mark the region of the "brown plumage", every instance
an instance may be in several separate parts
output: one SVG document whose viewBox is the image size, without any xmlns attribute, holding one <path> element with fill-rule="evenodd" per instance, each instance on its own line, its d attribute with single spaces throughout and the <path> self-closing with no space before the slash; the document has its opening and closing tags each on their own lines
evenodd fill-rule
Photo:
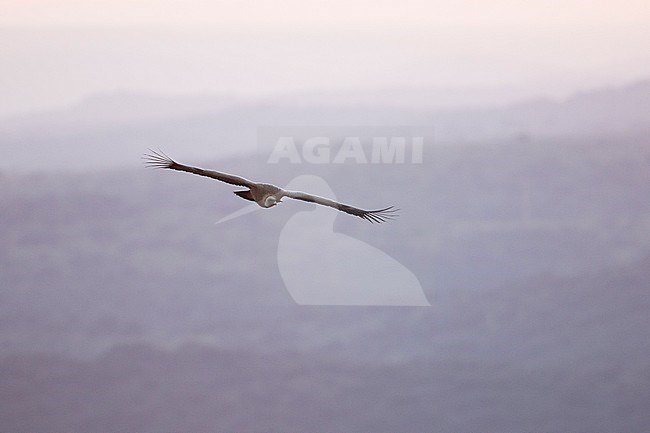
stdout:
<svg viewBox="0 0 650 433">
<path fill-rule="evenodd" d="M 260 207 L 269 208 L 275 206 L 285 197 L 331 207 L 340 211 L 359 217 L 372 223 L 380 223 L 395 218 L 398 210 L 391 206 L 386 208 L 368 211 L 334 201 L 329 199 L 298 191 L 288 191 L 274 185 L 254 182 L 238 176 L 216 171 L 187 166 L 176 162 L 162 152 L 150 150 L 148 154 L 142 155 L 146 165 L 153 168 L 160 168 L 178 170 L 212 178 L 233 185 L 241 186 L 249 189 L 241 191 L 234 191 L 235 194 L 244 199 L 256 202 Z"/>
</svg>

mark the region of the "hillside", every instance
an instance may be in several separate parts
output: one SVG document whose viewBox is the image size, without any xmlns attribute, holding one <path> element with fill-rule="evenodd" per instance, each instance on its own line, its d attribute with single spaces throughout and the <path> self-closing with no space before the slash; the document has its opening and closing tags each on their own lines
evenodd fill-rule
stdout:
<svg viewBox="0 0 650 433">
<path fill-rule="evenodd" d="M 650 367 L 647 340 L 650 275 L 646 265 L 650 255 L 649 146 L 633 137 L 624 142 L 590 143 L 550 141 L 536 144 L 434 146 L 422 165 L 272 165 L 264 161 L 238 158 L 198 163 L 283 184 L 302 172 L 323 176 L 341 200 L 394 204 L 403 210 L 399 219 L 379 227 L 342 214 L 337 216 L 335 229 L 382 249 L 418 275 L 432 308 L 300 307 L 291 302 L 278 271 L 276 257 L 278 233 L 293 213 L 309 209 L 307 203 L 288 203 L 215 226 L 213 222 L 244 205 L 226 186 L 185 174 L 138 169 L 82 174 L 7 175 L 0 179 L 0 213 L 1 361 L 3 372 L 0 424 L 12 431 L 59 430 L 198 430 L 217 425 L 226 430 L 411 431 L 433 426 L 442 431 L 494 430 L 590 431 L 597 427 L 617 431 L 641 431 L 649 420 L 641 402 L 650 397 L 646 380 Z M 314 284 L 327 289 L 327 276 L 314 276 Z"/>
<path fill-rule="evenodd" d="M 4 150 L 0 171 L 19 172 L 112 169 L 137 166 L 138 159 L 143 150 L 149 147 L 165 149 L 179 156 L 196 159 L 220 158 L 252 154 L 268 143 L 260 142 L 259 127 L 280 126 L 314 126 L 342 127 L 399 126 L 422 127 L 435 131 L 432 144 L 476 143 L 513 141 L 520 142 L 535 142 L 569 136 L 592 140 L 647 136 L 650 122 L 650 81 L 646 80 L 619 88 L 597 89 L 577 95 L 565 101 L 528 101 L 511 106 L 467 109 L 431 109 L 428 105 L 404 104 L 396 100 L 394 106 L 378 105 L 341 106 L 311 104 L 292 98 L 263 101 L 234 100 L 224 96 L 184 97 L 160 97 L 155 95 L 120 93 L 92 97 L 68 109 L 0 119 L 0 148 Z"/>
</svg>

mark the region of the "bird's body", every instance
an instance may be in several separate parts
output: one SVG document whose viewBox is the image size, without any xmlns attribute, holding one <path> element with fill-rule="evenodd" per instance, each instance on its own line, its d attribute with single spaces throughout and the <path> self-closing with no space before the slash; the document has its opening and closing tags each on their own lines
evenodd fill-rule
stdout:
<svg viewBox="0 0 650 433">
<path fill-rule="evenodd" d="M 282 189 L 270 184 L 257 183 L 251 186 L 249 190 L 239 191 L 234 191 L 235 194 L 244 199 L 256 202 L 259 205 L 266 208 L 271 207 L 280 202 Z M 272 202 L 274 198 L 276 202 Z"/>
<path fill-rule="evenodd" d="M 297 191 L 288 191 L 271 184 L 254 182 L 242 177 L 221 172 L 188 166 L 178 163 L 159 151 L 151 151 L 142 157 L 148 166 L 155 168 L 164 168 L 187 172 L 212 178 L 229 184 L 249 188 L 242 191 L 234 191 L 235 194 L 244 199 L 256 202 L 260 206 L 264 208 L 270 208 L 281 202 L 284 197 L 310 202 L 330 207 L 374 223 L 380 223 L 393 218 L 397 216 L 397 210 L 392 207 L 369 211 L 364 210 L 319 196 Z"/>
</svg>

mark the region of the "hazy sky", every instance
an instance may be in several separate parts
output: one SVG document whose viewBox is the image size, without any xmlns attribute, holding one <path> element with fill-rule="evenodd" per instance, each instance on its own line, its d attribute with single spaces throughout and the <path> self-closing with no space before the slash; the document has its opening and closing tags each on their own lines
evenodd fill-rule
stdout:
<svg viewBox="0 0 650 433">
<path fill-rule="evenodd" d="M 620 84 L 650 76 L 650 56 L 647 49 L 650 38 L 650 2 L 637 0 L 605 1 L 601 0 L 397 1 L 327 1 L 283 0 L 279 1 L 119 0 L 0 0 L 0 115 L 73 103 L 89 95 L 124 90 L 171 94 L 221 93 L 258 97 L 333 89 L 369 91 L 384 88 L 485 88 L 518 90 L 522 95 L 563 95 L 579 89 L 611 84 Z"/>
<path fill-rule="evenodd" d="M 310 28 L 319 27 L 324 29 L 350 27 L 388 28 L 427 27 L 447 23 L 460 26 L 470 23 L 506 24 L 510 23 L 539 25 L 563 23 L 575 24 L 624 23 L 648 24 L 650 6 L 646 0 L 530 0 L 526 1 L 516 0 L 402 0 L 398 1 L 372 0 L 353 1 L 345 0 L 321 1 L 296 0 L 111 0 L 0 0 L 2 25 L 32 27 L 58 25 L 176 25 L 185 26 L 206 25 L 240 29 L 299 27 Z"/>
</svg>

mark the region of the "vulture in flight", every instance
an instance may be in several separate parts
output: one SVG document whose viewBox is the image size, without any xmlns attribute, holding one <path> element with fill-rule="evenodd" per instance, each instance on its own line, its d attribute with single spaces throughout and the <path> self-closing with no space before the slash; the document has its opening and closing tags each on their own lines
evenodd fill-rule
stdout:
<svg viewBox="0 0 650 433">
<path fill-rule="evenodd" d="M 364 210 L 329 199 L 299 191 L 288 191 L 271 184 L 253 182 L 242 177 L 221 172 L 192 167 L 178 163 L 160 151 L 150 151 L 142 157 L 146 165 L 153 168 L 158 168 L 178 170 L 212 178 L 229 184 L 248 188 L 241 191 L 234 191 L 235 194 L 244 199 L 256 202 L 260 206 L 264 208 L 270 208 L 281 202 L 282 198 L 286 197 L 327 206 L 361 218 L 372 223 L 380 223 L 395 218 L 398 210 L 392 206 L 376 210 Z"/>
</svg>

